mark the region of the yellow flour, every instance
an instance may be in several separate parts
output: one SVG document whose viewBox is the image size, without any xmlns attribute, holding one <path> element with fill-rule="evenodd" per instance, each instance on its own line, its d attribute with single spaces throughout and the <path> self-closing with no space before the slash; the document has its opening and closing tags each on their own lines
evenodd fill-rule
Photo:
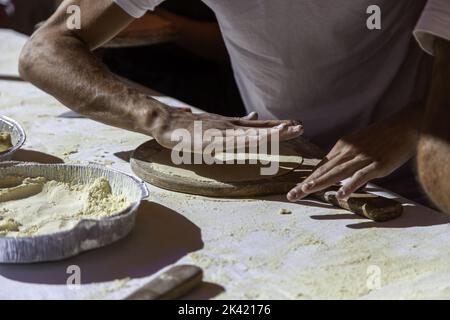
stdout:
<svg viewBox="0 0 450 320">
<path fill-rule="evenodd" d="M 19 237 L 48 234 L 72 229 L 81 219 L 99 219 L 117 214 L 129 205 L 128 199 L 123 196 L 113 196 L 109 182 L 101 177 L 92 183 L 85 185 L 66 183 L 54 181 L 48 181 L 44 178 L 9 177 L 2 177 L 0 184 L 0 236 Z"/>
<path fill-rule="evenodd" d="M 10 133 L 6 133 L 0 132 L 0 153 L 8 150 L 13 147 L 13 146 Z"/>
</svg>

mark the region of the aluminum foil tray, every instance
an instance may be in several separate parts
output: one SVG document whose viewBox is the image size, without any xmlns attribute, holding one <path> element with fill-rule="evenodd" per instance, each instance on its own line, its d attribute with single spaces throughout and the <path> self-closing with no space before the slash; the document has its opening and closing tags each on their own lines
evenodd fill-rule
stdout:
<svg viewBox="0 0 450 320">
<path fill-rule="evenodd" d="M 31 177 L 41 176 L 51 180 L 86 184 L 100 177 L 106 178 L 110 183 L 113 195 L 125 195 L 131 203 L 126 209 L 114 216 L 98 220 L 81 220 L 73 229 L 52 234 L 27 237 L 0 237 L 0 263 L 31 263 L 60 260 L 77 255 L 82 252 L 108 245 L 126 236 L 134 226 L 136 214 L 141 201 L 149 196 L 148 189 L 142 181 L 124 173 L 98 166 L 84 165 L 72 165 L 58 164 L 54 165 L 14 162 L 2 162 L 0 166 L 0 180 L 6 175 L 17 175 Z"/>
</svg>

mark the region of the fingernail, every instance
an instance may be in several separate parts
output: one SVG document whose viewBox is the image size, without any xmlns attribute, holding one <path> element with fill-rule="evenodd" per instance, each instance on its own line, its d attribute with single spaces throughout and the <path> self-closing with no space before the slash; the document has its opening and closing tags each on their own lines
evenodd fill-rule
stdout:
<svg viewBox="0 0 450 320">
<path fill-rule="evenodd" d="M 310 182 L 303 184 L 301 188 L 302 190 L 302 191 L 306 192 L 314 187 L 314 181 L 310 181 Z"/>
<path fill-rule="evenodd" d="M 294 191 L 290 191 L 287 195 L 287 199 L 292 202 L 296 200 L 297 196 L 297 193 Z"/>
</svg>

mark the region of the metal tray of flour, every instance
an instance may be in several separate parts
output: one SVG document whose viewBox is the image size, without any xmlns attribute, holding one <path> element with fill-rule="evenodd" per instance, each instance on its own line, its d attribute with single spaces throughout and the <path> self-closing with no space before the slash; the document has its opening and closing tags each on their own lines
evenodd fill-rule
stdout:
<svg viewBox="0 0 450 320">
<path fill-rule="evenodd" d="M 124 210 L 116 215 L 98 220 L 81 220 L 73 229 L 52 234 L 27 237 L 0 237 L 0 263 L 31 263 L 60 260 L 77 255 L 82 252 L 108 245 L 126 236 L 134 228 L 136 213 L 141 201 L 150 195 L 144 182 L 121 172 L 97 166 L 71 165 L 58 164 L 54 165 L 14 162 L 0 163 L 0 178 L 9 175 L 18 175 L 30 177 L 36 177 L 41 176 L 52 180 L 86 184 L 100 177 L 106 178 L 110 183 L 113 195 L 124 195 L 129 199 L 130 205 Z"/>
<path fill-rule="evenodd" d="M 10 133 L 11 135 L 13 147 L 5 152 L 0 153 L 0 162 L 10 160 L 14 153 L 18 151 L 24 144 L 26 140 L 26 136 L 24 131 L 22 127 L 15 121 L 9 118 L 4 116 L 0 116 L 0 132 Z"/>
</svg>

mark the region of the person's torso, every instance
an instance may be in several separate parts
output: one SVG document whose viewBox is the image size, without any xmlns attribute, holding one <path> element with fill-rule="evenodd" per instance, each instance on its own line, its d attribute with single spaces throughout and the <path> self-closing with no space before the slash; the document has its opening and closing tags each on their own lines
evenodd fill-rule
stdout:
<svg viewBox="0 0 450 320">
<path fill-rule="evenodd" d="M 327 148 L 342 135 L 378 119 L 388 116 L 412 101 L 422 98 L 425 93 L 427 74 L 418 75 L 426 59 L 413 40 L 412 32 L 426 1 L 422 0 L 266 0 L 204 0 L 216 13 L 233 65 L 236 78 L 247 109 L 258 111 L 262 118 L 297 119 L 304 121 L 307 136 Z M 366 22 L 370 15 L 366 12 L 369 5 L 378 5 L 381 9 L 381 30 L 369 30 Z"/>
</svg>

